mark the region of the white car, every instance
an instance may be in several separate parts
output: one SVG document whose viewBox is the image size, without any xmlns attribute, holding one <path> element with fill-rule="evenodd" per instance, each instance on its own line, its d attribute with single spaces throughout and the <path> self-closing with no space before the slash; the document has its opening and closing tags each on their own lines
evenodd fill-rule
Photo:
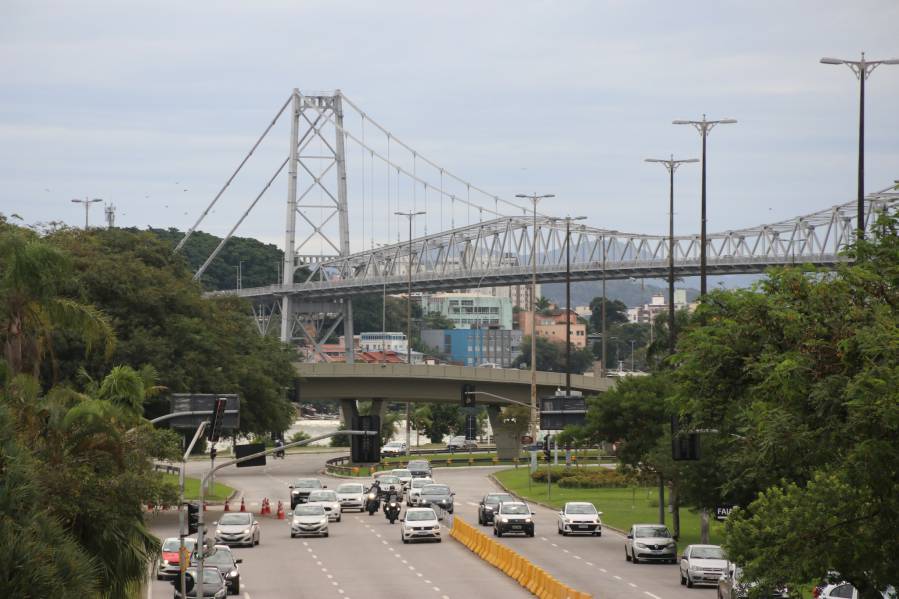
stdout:
<svg viewBox="0 0 899 599">
<path fill-rule="evenodd" d="M 717 545 L 706 545 L 695 544 L 685 547 L 680 559 L 680 583 L 690 588 L 697 584 L 705 584 L 716 585 L 721 577 L 726 573 L 728 562 L 721 547 Z"/>
<path fill-rule="evenodd" d="M 407 543 L 417 540 L 434 540 L 441 543 L 441 527 L 436 514 L 434 510 L 430 508 L 407 508 L 405 515 L 402 519 L 401 534 L 402 543 Z"/>
<path fill-rule="evenodd" d="M 602 536 L 602 522 L 600 516 L 602 512 L 599 512 L 591 502 L 567 502 L 559 513 L 557 526 L 558 534 L 566 536 L 570 534 L 586 534 L 598 536 Z"/>
<path fill-rule="evenodd" d="M 364 512 L 364 496 L 365 498 L 364 488 L 362 483 L 345 483 L 340 485 L 336 488 L 336 492 L 340 506 L 340 510 L 344 511 L 352 509 L 357 509 Z"/>
<path fill-rule="evenodd" d="M 229 512 L 222 515 L 220 520 L 213 522 L 215 527 L 214 538 L 216 544 L 253 546 L 260 544 L 260 525 L 251 512 Z"/>
<path fill-rule="evenodd" d="M 420 500 L 421 490 L 424 486 L 435 483 L 431 478 L 413 478 L 406 490 L 407 500 L 409 506 L 417 506 Z"/>
<path fill-rule="evenodd" d="M 290 512 L 290 532 L 291 538 L 299 536 L 318 536 L 329 537 L 328 527 L 329 518 L 322 505 L 313 505 L 303 504 L 297 506 L 294 510 Z"/>
<path fill-rule="evenodd" d="M 411 471 L 407 469 L 394 469 L 391 473 L 399 478 L 402 483 L 404 488 L 407 488 L 413 477 Z"/>
<path fill-rule="evenodd" d="M 848 582 L 841 582 L 834 584 L 829 584 L 824 587 L 816 599 L 859 599 L 860 595 L 856 588 Z M 885 599 L 895 599 L 899 596 L 893 587 L 889 587 L 881 593 Z"/>
<path fill-rule="evenodd" d="M 677 545 L 666 526 L 655 524 L 633 524 L 629 532 L 625 544 L 625 559 L 636 565 L 642 561 L 659 561 L 675 563 L 677 559 Z"/>
<path fill-rule="evenodd" d="M 332 490 L 318 490 L 310 492 L 306 505 L 321 505 L 330 519 L 339 522 L 341 521 L 341 506 L 336 492 Z"/>
<path fill-rule="evenodd" d="M 402 481 L 390 472 L 383 473 L 377 473 L 374 480 L 378 481 L 381 491 L 385 496 L 391 492 L 391 491 L 402 497 L 404 491 Z"/>
<path fill-rule="evenodd" d="M 394 456 L 405 455 L 407 447 L 405 443 L 406 442 L 392 441 L 381 447 L 381 456 Z"/>
</svg>

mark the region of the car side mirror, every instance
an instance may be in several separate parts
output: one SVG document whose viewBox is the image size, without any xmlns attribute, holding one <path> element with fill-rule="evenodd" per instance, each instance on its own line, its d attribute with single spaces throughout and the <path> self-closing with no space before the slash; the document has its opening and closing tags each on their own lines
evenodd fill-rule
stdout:
<svg viewBox="0 0 899 599">
<path fill-rule="evenodd" d="M 218 524 L 218 521 L 213 521 L 212 523 L 214 526 Z"/>
<path fill-rule="evenodd" d="M 243 562 L 242 558 L 239 558 L 235 560 L 235 563 L 239 564 Z"/>
<path fill-rule="evenodd" d="M 254 525 L 258 525 L 258 521 L 255 520 L 251 523 Z"/>
<path fill-rule="evenodd" d="M 564 517 L 564 512 L 565 511 L 561 510 L 559 511 L 559 515 L 563 515 Z"/>
<path fill-rule="evenodd" d="M 294 485 L 289 485 L 288 488 L 290 489 L 294 489 Z"/>
<path fill-rule="evenodd" d="M 323 485 L 322 489 L 323 488 L 327 489 L 328 487 L 327 485 Z"/>
<path fill-rule="evenodd" d="M 532 514 L 530 515 L 534 515 L 537 513 L 533 511 L 529 512 Z"/>
<path fill-rule="evenodd" d="M 451 496 L 455 496 L 455 492 L 451 492 L 450 494 Z"/>
<path fill-rule="evenodd" d="M 628 534 L 627 537 L 627 539 L 632 539 L 634 538 L 632 534 Z"/>
</svg>

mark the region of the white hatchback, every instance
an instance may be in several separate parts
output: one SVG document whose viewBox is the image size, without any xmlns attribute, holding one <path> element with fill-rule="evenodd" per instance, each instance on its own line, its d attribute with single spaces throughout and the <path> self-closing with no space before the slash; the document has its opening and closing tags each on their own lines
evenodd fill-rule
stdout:
<svg viewBox="0 0 899 599">
<path fill-rule="evenodd" d="M 406 490 L 408 504 L 411 506 L 417 505 L 419 501 L 422 488 L 426 485 L 432 484 L 435 482 L 430 478 L 413 478 Z"/>
<path fill-rule="evenodd" d="M 434 510 L 430 508 L 408 508 L 402 520 L 401 533 L 401 538 L 403 543 L 408 543 L 417 540 L 434 540 L 441 543 L 441 527 L 436 514 Z"/>
<path fill-rule="evenodd" d="M 360 511 L 364 511 L 364 497 L 365 497 L 363 484 L 353 482 L 341 484 L 336 488 L 336 492 L 340 505 L 341 511 L 356 509 Z"/>
<path fill-rule="evenodd" d="M 329 520 L 333 520 L 339 522 L 341 521 L 341 506 L 336 492 L 332 490 L 317 490 L 310 492 L 306 505 L 314 506 L 318 505 L 322 506 L 328 516 Z"/>
</svg>

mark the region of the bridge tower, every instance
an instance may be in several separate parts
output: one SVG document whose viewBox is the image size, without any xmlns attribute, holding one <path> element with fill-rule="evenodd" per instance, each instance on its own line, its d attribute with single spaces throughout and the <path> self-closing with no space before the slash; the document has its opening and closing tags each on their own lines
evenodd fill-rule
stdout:
<svg viewBox="0 0 899 599">
<path fill-rule="evenodd" d="M 312 280 L 326 281 L 330 276 L 346 274 L 333 272 L 320 267 L 323 262 L 350 255 L 346 170 L 345 139 L 341 91 L 306 96 L 294 88 L 291 103 L 291 126 L 288 165 L 288 190 L 286 206 L 285 249 L 281 283 L 285 286 L 292 285 L 298 269 L 304 271 L 304 278 L 312 273 Z M 302 298 L 285 294 L 281 300 L 281 340 L 287 344 L 296 339 L 304 339 L 312 345 L 315 352 L 343 321 L 346 343 L 346 361 L 353 363 L 353 327 L 352 304 L 350 298 L 328 301 L 304 302 Z M 298 223 L 303 233 L 298 236 Z M 315 253 L 316 241 L 320 250 Z"/>
</svg>

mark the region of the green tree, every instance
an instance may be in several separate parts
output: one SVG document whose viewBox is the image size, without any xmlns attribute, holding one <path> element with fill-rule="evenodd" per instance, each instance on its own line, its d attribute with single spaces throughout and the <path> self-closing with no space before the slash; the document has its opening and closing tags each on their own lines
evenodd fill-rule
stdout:
<svg viewBox="0 0 899 599">
<path fill-rule="evenodd" d="M 537 350 L 537 369 L 541 371 L 564 372 L 566 368 L 564 344 L 556 343 L 538 335 L 536 342 Z M 594 359 L 592 353 L 587 348 L 577 349 L 572 346 L 571 355 L 571 373 L 581 374 L 592 366 Z M 529 366 L 531 353 L 530 336 L 524 336 L 521 343 L 521 353 L 513 362 L 513 367 Z"/>
<path fill-rule="evenodd" d="M 440 330 L 447 329 L 451 329 L 455 328 L 454 322 L 450 320 L 441 313 L 437 312 L 431 312 L 424 317 L 423 328 L 426 329 L 436 329 Z"/>
<path fill-rule="evenodd" d="M 535 306 L 538 312 L 543 313 L 547 313 L 550 309 L 552 304 L 550 299 L 544 296 L 540 296 L 537 300 Z"/>
<path fill-rule="evenodd" d="M 614 325 L 628 322 L 627 311 L 627 307 L 622 301 L 606 298 L 606 325 L 607 329 Z M 589 305 L 591 312 L 589 323 L 590 332 L 600 333 L 602 329 L 602 297 L 596 297 L 591 300 Z"/>
<path fill-rule="evenodd" d="M 412 410 L 411 417 L 411 421 L 412 425 L 416 431 L 416 446 L 420 446 L 420 436 L 422 432 L 427 430 L 432 424 L 431 412 L 430 408 L 427 404 L 423 405 L 419 404 Z"/>
<path fill-rule="evenodd" d="M 452 403 L 428 403 L 430 422 L 422 429 L 428 436 L 431 443 L 441 443 L 445 435 L 451 435 L 460 434 L 464 429 L 465 420 L 463 411 L 459 405 Z"/>
</svg>

